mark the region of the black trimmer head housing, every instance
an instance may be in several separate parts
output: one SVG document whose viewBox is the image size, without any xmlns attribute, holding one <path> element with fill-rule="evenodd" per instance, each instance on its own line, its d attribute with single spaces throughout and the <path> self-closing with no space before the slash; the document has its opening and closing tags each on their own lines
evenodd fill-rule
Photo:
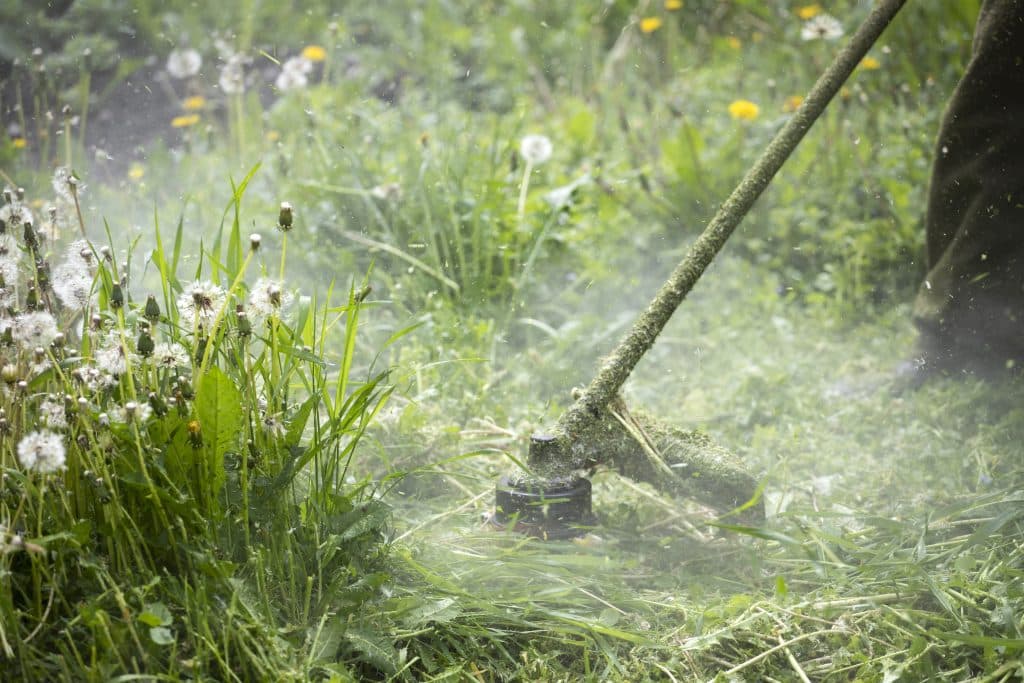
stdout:
<svg viewBox="0 0 1024 683">
<path fill-rule="evenodd" d="M 591 484 L 588 479 L 580 477 L 556 479 L 541 481 L 519 481 L 507 476 L 500 479 L 496 488 L 496 508 L 492 521 L 495 526 L 504 529 L 509 528 L 515 531 L 547 540 L 559 540 L 575 538 L 584 535 L 595 522 L 591 507 Z"/>
</svg>

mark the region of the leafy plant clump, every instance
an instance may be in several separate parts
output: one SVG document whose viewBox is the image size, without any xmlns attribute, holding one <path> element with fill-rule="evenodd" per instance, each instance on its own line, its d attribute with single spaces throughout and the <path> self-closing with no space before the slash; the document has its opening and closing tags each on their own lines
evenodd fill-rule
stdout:
<svg viewBox="0 0 1024 683">
<path fill-rule="evenodd" d="M 256 679 L 304 678 L 322 661 L 337 667 L 338 651 L 357 655 L 365 649 L 357 636 L 361 604 L 372 598 L 387 575 L 379 572 L 388 508 L 347 473 L 355 446 L 391 391 L 383 371 L 355 377 L 356 332 L 366 293 L 351 287 L 342 305 L 298 296 L 270 271 L 274 265 L 258 234 L 241 237 L 242 197 L 255 170 L 236 186 L 212 246 L 203 248 L 192 273 L 185 278 L 181 224 L 168 250 L 155 223 L 155 245 L 143 261 L 107 227 L 108 246 L 97 246 L 76 209 L 83 187 L 72 172 L 60 168 L 53 178 L 57 199 L 46 220 L 38 221 L 23 191 L 8 186 L 0 214 L 0 359 L 3 384 L 0 400 L 0 652 L 7 678 L 80 680 L 163 670 L 174 676 Z M 277 222 L 285 243 L 293 224 L 291 207 L 284 203 Z M 55 240 L 61 226 L 75 229 L 80 239 Z M 343 341 L 328 348 L 327 339 L 338 331 Z"/>
</svg>

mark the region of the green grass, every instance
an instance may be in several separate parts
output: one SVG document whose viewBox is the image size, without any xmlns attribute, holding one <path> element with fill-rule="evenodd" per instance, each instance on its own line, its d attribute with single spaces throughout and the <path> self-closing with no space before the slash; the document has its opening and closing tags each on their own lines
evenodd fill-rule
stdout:
<svg viewBox="0 0 1024 683">
<path fill-rule="evenodd" d="M 41 114 L 63 101 L 95 117 L 119 71 L 67 69 L 51 81 L 20 71 L 27 146 L 2 149 L 3 170 L 46 226 L 52 166 L 70 162 L 89 186 L 79 206 L 97 257 L 89 315 L 77 317 L 48 292 L 66 241 L 82 229 L 71 205 L 57 205 L 64 240 L 31 247 L 18 230 L 17 312 L 37 297 L 65 329 L 64 345 L 41 348 L 52 368 L 39 372 L 35 348 L 3 345 L 0 514 L 0 664 L 13 680 L 753 680 L 1013 680 L 1022 675 L 1021 383 L 941 376 L 914 390 L 893 372 L 914 348 L 908 306 L 923 270 L 921 217 L 935 127 L 967 53 L 976 3 L 911 3 L 872 54 L 881 68 L 860 69 L 712 266 L 625 387 L 625 400 L 676 426 L 703 429 L 758 473 L 770 517 L 756 528 L 603 470 L 593 475 L 598 526 L 578 542 L 544 542 L 497 532 L 484 523 L 496 479 L 525 458 L 527 435 L 552 423 L 647 300 L 785 117 L 786 98 L 806 91 L 836 44 L 800 41 L 796 3 L 694 0 L 675 12 L 656 4 L 430 3 L 410 15 L 405 2 L 352 7 L 333 15 L 319 5 L 231 7 L 140 6 L 134 18 L 81 2 L 53 29 L 51 65 L 78 63 L 56 47 L 68 25 L 90 26 L 103 50 L 125 38 L 111 27 L 130 21 L 142 36 L 187 35 L 207 65 L 191 82 L 165 81 L 168 126 L 186 92 L 207 97 L 198 123 L 112 161 L 87 157 L 81 128 Z M 110 348 L 137 351 L 146 321 L 153 340 L 180 342 L 189 360 L 168 369 L 133 354 L 117 382 L 96 392 L 74 378 Z M 50 403 L 65 408 L 66 469 L 46 475 L 18 461 L 17 444 L 50 414 Z M 232 48 L 254 59 L 245 95 L 221 93 L 211 27 L 233 27 Z M 325 46 L 328 57 L 305 88 L 278 94 L 264 82 L 307 43 Z M 190 283 L 206 279 L 224 288 L 225 299 L 202 325 L 177 302 Z M 268 322 L 236 315 L 272 279 L 292 304 Z M 544 134 L 554 142 L 552 158 L 529 169 L 518 149 L 525 134 Z M 145 421 L 105 421 L 131 402 L 154 409 Z M 850 32 L 864 8 L 853 2 L 829 6 Z M 753 121 L 730 119 L 728 105 L 739 98 L 759 104 Z M 296 207 L 292 231 L 276 230 L 282 200 Z M 653 15 L 664 21 L 652 34 L 640 32 L 638 20 Z M 173 45 L 153 39 L 159 64 Z M 147 322 L 149 293 L 161 312 Z"/>
</svg>

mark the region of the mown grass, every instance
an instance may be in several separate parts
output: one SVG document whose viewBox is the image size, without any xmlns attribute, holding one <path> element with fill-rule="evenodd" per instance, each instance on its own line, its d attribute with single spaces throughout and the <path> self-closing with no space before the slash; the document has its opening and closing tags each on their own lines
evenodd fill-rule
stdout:
<svg viewBox="0 0 1024 683">
<path fill-rule="evenodd" d="M 127 163 L 98 159 L 81 175 L 116 179 L 90 188 L 83 203 L 87 234 L 100 246 L 107 216 L 115 257 L 94 280 L 101 319 L 137 346 L 146 292 L 163 302 L 158 335 L 184 344 L 195 397 L 143 429 L 114 424 L 108 446 L 76 449 L 104 408 L 124 407 L 130 386 L 157 388 L 162 376 L 145 363 L 75 414 L 65 472 L 43 476 L 15 461 L 18 439 L 37 425 L 45 393 L 77 397 L 83 389 L 47 374 L 26 394 L 5 394 L 7 414 L 21 417 L 4 441 L 3 665 L 12 678 L 94 680 L 122 677 L 329 680 L 1011 680 L 1022 673 L 1020 382 L 941 376 L 915 390 L 893 373 L 914 343 L 906 306 L 921 275 L 921 212 L 935 125 L 966 54 L 975 4 L 912 3 L 832 107 L 682 308 L 626 388 L 626 401 L 675 425 L 706 430 L 761 476 L 770 519 L 755 529 L 604 471 L 594 475 L 599 526 L 578 542 L 547 543 L 496 532 L 484 523 L 496 478 L 524 456 L 526 435 L 554 420 L 674 263 L 828 58 L 835 43 L 801 40 L 797 4 L 693 1 L 676 11 L 660 4 L 432 3 L 411 15 L 402 2 L 330 13 L 313 2 L 300 14 L 268 4 L 241 19 L 232 7 L 140 12 L 140 34 L 181 33 L 204 54 L 208 71 L 188 81 L 161 81 L 177 96 L 204 95 L 198 119 Z M 191 280 L 210 278 L 245 304 L 260 275 L 315 294 L 245 338 L 231 302 L 199 355 L 201 332 L 174 304 Z M 65 120 L 34 118 L 25 150 L 4 149 L 30 199 L 46 197 L 50 162 L 86 167 L 81 147 L 54 144 Z M 213 26 L 236 27 L 231 49 L 254 60 L 244 94 L 218 91 Z M 305 88 L 282 93 L 267 84 L 305 42 L 326 47 Z M 520 140 L 541 133 L 553 140 L 553 157 L 531 168 L 526 193 Z M 90 333 L 78 323 L 80 346 L 55 358 L 68 367 L 91 363 Z M 223 436 L 190 447 L 188 424 L 228 423 Z M 122 258 L 132 263 L 121 309 L 110 304 Z M 35 74 L 27 83 L 42 108 L 61 95 Z M 849 31 L 864 9 L 850 2 L 830 7 Z M 760 107 L 750 121 L 730 118 L 728 105 L 742 98 Z M 280 201 L 294 204 L 294 230 L 278 232 Z M 288 41 L 264 29 L 289 22 Z M 11 362 L 26 369 L 35 351 L 26 350 Z M 263 233 L 258 251 L 248 245 L 248 232 Z M 167 122 L 184 113 L 169 99 Z M 334 277 L 343 302 L 326 296 Z M 646 34 L 641 18 L 663 21 Z M 80 471 L 102 472 L 99 487 Z M 39 275 L 31 258 L 19 273 Z"/>
</svg>

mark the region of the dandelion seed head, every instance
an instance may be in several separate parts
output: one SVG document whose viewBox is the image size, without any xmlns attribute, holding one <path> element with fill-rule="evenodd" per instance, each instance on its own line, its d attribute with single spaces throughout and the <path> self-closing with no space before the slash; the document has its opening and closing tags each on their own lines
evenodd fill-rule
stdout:
<svg viewBox="0 0 1024 683">
<path fill-rule="evenodd" d="M 222 91 L 228 95 L 234 95 L 243 93 L 245 88 L 244 59 L 238 54 L 228 57 L 224 65 L 221 69 L 218 83 Z"/>
<path fill-rule="evenodd" d="M 553 152 L 553 146 L 551 141 L 548 137 L 543 135 L 532 134 L 523 137 L 521 141 L 519 150 L 520 154 L 527 163 L 536 165 L 541 164 L 549 160 Z"/>
<path fill-rule="evenodd" d="M 190 366 L 191 361 L 188 352 L 182 345 L 172 342 L 163 342 L 156 344 L 152 357 L 153 361 L 157 367 L 172 370 L 179 368 L 186 368 Z"/>
<path fill-rule="evenodd" d="M 68 425 L 65 407 L 62 398 L 58 396 L 49 396 L 40 403 L 39 410 L 39 417 L 42 424 L 46 427 L 55 430 L 65 429 Z"/>
<path fill-rule="evenodd" d="M 820 39 L 827 40 L 835 40 L 839 38 L 843 35 L 843 28 L 841 23 L 835 17 L 823 12 L 815 14 L 805 22 L 801 30 L 801 39 L 807 41 Z"/>
<path fill-rule="evenodd" d="M 85 192 L 86 186 L 77 179 L 68 167 L 62 166 L 55 169 L 52 179 L 52 187 L 58 199 L 69 204 L 74 204 L 76 195 L 80 198 Z"/>
<path fill-rule="evenodd" d="M 294 298 L 292 293 L 284 290 L 282 282 L 268 278 L 261 278 L 252 287 L 249 298 L 249 308 L 253 318 L 260 319 L 271 317 L 279 317 L 282 311 L 290 306 Z"/>
<path fill-rule="evenodd" d="M 59 332 L 53 315 L 45 311 L 34 311 L 18 315 L 11 326 L 12 337 L 16 344 L 23 349 L 31 351 L 37 347 L 48 347 L 54 340 Z"/>
<path fill-rule="evenodd" d="M 118 379 L 113 375 L 108 373 L 93 365 L 86 365 L 79 368 L 75 371 L 73 376 L 78 379 L 89 393 L 97 393 L 116 386 Z"/>
<path fill-rule="evenodd" d="M 397 183 L 387 183 L 373 187 L 370 191 L 371 196 L 377 199 L 390 202 L 398 201 L 402 195 L 402 187 Z"/>
<path fill-rule="evenodd" d="M 117 332 L 112 332 L 94 354 L 94 360 L 98 369 L 103 373 L 114 376 L 120 376 L 126 372 L 130 364 L 137 363 L 137 355 L 123 343 L 120 336 Z"/>
<path fill-rule="evenodd" d="M 209 281 L 193 282 L 186 286 L 183 292 L 178 298 L 177 303 L 180 315 L 187 320 L 198 320 L 205 323 L 212 323 L 218 313 L 223 306 L 226 299 L 225 291 L 219 286 Z"/>
<path fill-rule="evenodd" d="M 130 401 L 115 409 L 112 419 L 117 422 L 124 423 L 130 423 L 135 422 L 139 424 L 143 424 L 149 420 L 153 413 L 152 407 L 147 403 L 141 403 Z"/>
<path fill-rule="evenodd" d="M 190 48 L 172 50 L 168 57 L 166 65 L 167 72 L 174 78 L 179 79 L 183 79 L 194 76 L 198 74 L 202 64 L 202 58 L 198 51 Z"/>
<path fill-rule="evenodd" d="M 308 85 L 308 76 L 314 69 L 313 61 L 304 56 L 297 56 L 290 58 L 283 63 L 281 71 L 275 81 L 275 87 L 283 91 L 301 88 Z"/>
<path fill-rule="evenodd" d="M 59 434 L 47 429 L 43 429 L 27 433 L 18 444 L 17 451 L 18 460 L 25 469 L 37 471 L 43 473 L 51 473 L 60 470 L 65 465 L 66 452 L 63 437 Z"/>
</svg>

